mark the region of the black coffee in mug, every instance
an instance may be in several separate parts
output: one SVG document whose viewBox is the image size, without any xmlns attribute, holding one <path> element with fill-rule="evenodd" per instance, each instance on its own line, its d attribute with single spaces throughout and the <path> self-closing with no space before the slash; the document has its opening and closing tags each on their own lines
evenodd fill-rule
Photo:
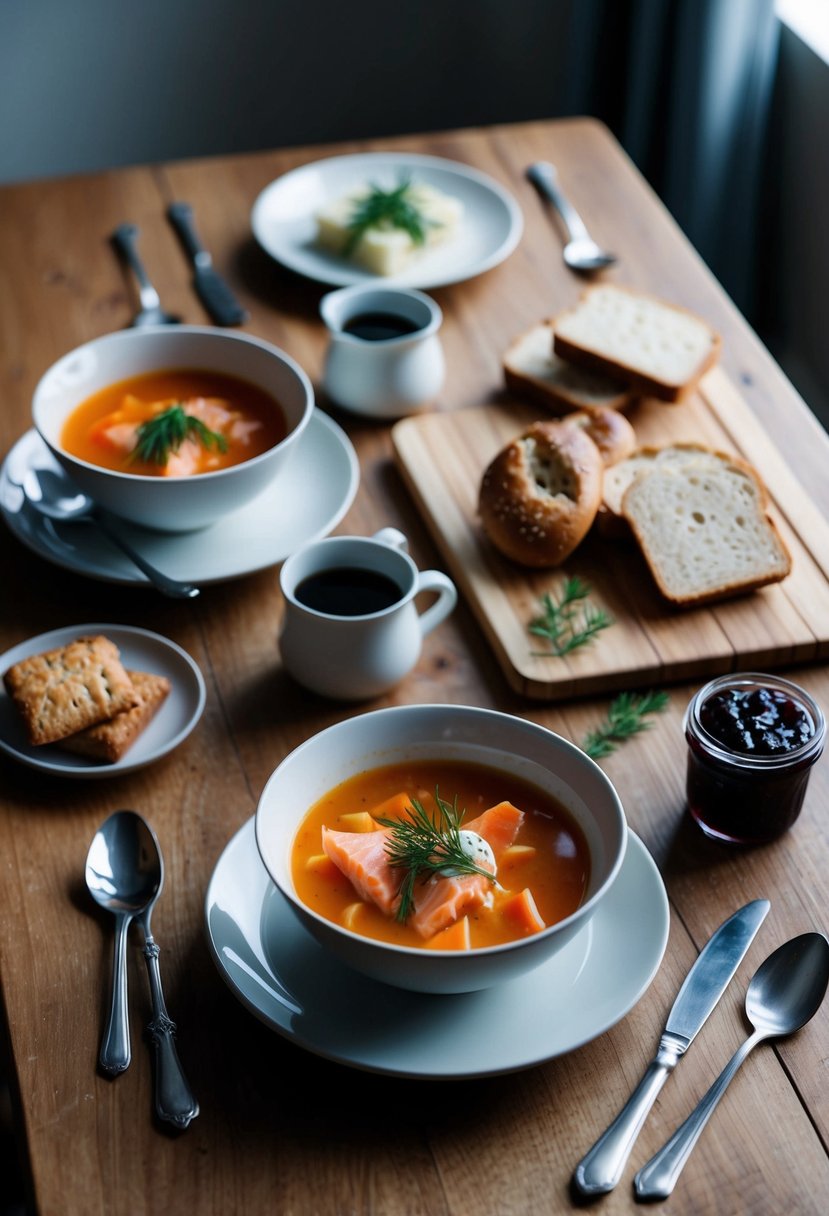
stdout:
<svg viewBox="0 0 829 1216">
<path fill-rule="evenodd" d="M 358 567 L 335 567 L 322 570 L 308 576 L 295 587 L 294 596 L 301 605 L 326 615 L 351 617 L 372 614 L 390 607 L 398 602 L 404 594 L 399 585 L 387 575 L 374 570 Z"/>
<path fill-rule="evenodd" d="M 399 314 L 374 311 L 356 315 L 343 325 L 343 332 L 366 341 L 386 341 L 416 333 L 422 326 Z"/>
</svg>

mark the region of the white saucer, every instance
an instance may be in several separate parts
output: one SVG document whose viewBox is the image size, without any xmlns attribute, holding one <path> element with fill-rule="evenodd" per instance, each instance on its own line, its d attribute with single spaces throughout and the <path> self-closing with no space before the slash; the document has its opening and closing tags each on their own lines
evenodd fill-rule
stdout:
<svg viewBox="0 0 829 1216">
<path fill-rule="evenodd" d="M 307 934 L 268 877 L 256 847 L 253 817 L 236 833 L 220 857 L 208 887 L 205 910 L 208 940 L 220 973 L 244 1005 L 269 1026 L 303 1048 L 340 1063 L 385 1074 L 432 1079 L 468 1078 L 518 1070 L 566 1053 L 595 1038 L 620 1020 L 646 991 L 663 957 L 670 927 L 667 894 L 655 864 L 639 839 L 631 832 L 620 876 L 590 924 L 552 960 L 521 978 L 489 990 L 465 994 L 433 996 L 406 992 L 372 981 L 338 962 Z"/>
<path fill-rule="evenodd" d="M 275 565 L 304 544 L 326 536 L 340 521 L 353 501 L 359 482 L 359 466 L 354 448 L 340 427 L 316 408 L 290 462 L 272 487 L 212 527 L 196 532 L 173 534 L 157 532 L 119 521 L 117 526 L 127 540 L 162 571 L 178 579 L 202 585 L 224 581 Z M 53 458 L 35 430 L 30 430 L 14 445 L 0 469 L 0 510 L 14 535 L 37 554 L 66 569 L 112 583 L 149 585 L 147 578 L 96 527 L 87 523 L 56 523 L 43 517 L 26 502 L 19 485 L 28 467 L 57 468 Z"/>
<path fill-rule="evenodd" d="M 57 746 L 30 746 L 13 703 L 0 682 L 0 749 L 24 764 L 41 771 L 73 778 L 102 778 L 122 775 L 150 764 L 173 750 L 189 735 L 200 718 L 205 705 L 205 684 L 198 666 L 183 649 L 168 639 L 142 629 L 110 624 L 80 624 L 51 631 L 20 643 L 0 656 L 0 674 L 22 659 L 63 645 L 81 636 L 104 634 L 118 647 L 124 666 L 129 669 L 164 676 L 170 681 L 171 690 L 154 717 L 122 759 L 115 763 L 101 763 L 62 750 Z"/>
<path fill-rule="evenodd" d="M 494 179 L 464 164 L 433 156 L 390 152 L 349 155 L 312 162 L 287 173 L 268 185 L 259 195 L 252 210 L 251 223 L 256 240 L 278 262 L 311 279 L 337 287 L 378 280 L 376 276 L 314 246 L 316 227 L 314 216 L 321 206 L 368 182 L 389 188 L 407 176 L 460 199 L 464 208 L 463 220 L 453 238 L 421 254 L 399 275 L 383 276 L 382 282 L 432 288 L 463 281 L 500 264 L 516 247 L 523 229 L 523 217 L 515 198 Z"/>
</svg>

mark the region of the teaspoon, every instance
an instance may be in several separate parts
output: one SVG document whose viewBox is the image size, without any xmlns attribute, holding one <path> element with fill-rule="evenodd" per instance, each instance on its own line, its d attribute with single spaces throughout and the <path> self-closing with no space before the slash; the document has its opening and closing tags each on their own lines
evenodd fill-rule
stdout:
<svg viewBox="0 0 829 1216">
<path fill-rule="evenodd" d="M 145 940 L 144 953 L 149 977 L 152 1005 L 152 1018 L 147 1029 L 154 1048 L 155 1062 L 155 1106 L 157 1117 L 184 1129 L 199 1112 L 199 1106 L 190 1089 L 178 1057 L 174 1037 L 176 1028 L 167 1011 L 162 990 L 158 960 L 159 948 L 151 933 L 151 914 L 163 886 L 164 866 L 157 839 L 147 822 L 133 810 L 121 810 L 111 815 L 98 831 L 91 846 L 86 870 L 87 884 L 97 903 L 115 913 L 117 920 L 112 1012 L 105 1034 L 101 1054 L 101 1064 L 106 1071 L 117 1074 L 126 1068 L 130 1060 L 125 961 L 127 931 L 133 918 L 141 925 Z"/>
<path fill-rule="evenodd" d="M 560 188 L 556 168 L 550 162 L 536 162 L 527 168 L 526 175 L 542 196 L 552 203 L 561 217 L 568 239 L 563 251 L 564 262 L 573 270 L 584 273 L 596 272 L 617 262 L 615 255 L 603 249 L 591 238 L 581 217 Z"/>
<path fill-rule="evenodd" d="M 740 1047 L 695 1109 L 669 1140 L 637 1173 L 634 1180 L 636 1197 L 643 1200 L 664 1199 L 670 1195 L 697 1141 L 729 1083 L 747 1056 L 757 1044 L 767 1039 L 786 1036 L 800 1029 L 814 1016 L 823 1000 L 829 981 L 829 940 L 821 933 L 806 933 L 784 943 L 765 960 L 753 977 L 746 994 L 746 1014 L 755 1031 Z"/>
<path fill-rule="evenodd" d="M 63 474 L 49 469 L 29 468 L 23 479 L 22 488 L 26 498 L 33 508 L 46 517 L 61 522 L 90 522 L 96 524 L 109 540 L 119 547 L 146 576 L 154 587 L 169 597 L 189 599 L 199 595 L 198 587 L 171 578 L 160 571 L 131 546 L 109 522 L 105 515 L 90 498 L 77 489 Z"/>
</svg>

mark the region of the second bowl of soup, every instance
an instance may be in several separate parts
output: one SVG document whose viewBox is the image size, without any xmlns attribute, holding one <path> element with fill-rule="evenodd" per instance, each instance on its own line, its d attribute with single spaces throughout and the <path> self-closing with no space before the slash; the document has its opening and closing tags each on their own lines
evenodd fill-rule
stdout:
<svg viewBox="0 0 829 1216">
<path fill-rule="evenodd" d="M 404 988 L 434 993 L 471 991 L 508 980 L 546 961 L 585 927 L 621 869 L 627 837 L 624 813 L 616 791 L 600 768 L 575 746 L 533 722 L 474 707 L 428 705 L 387 708 L 345 720 L 313 737 L 288 756 L 267 782 L 256 813 L 257 844 L 269 874 L 305 928 L 340 959 L 373 978 Z"/>
<path fill-rule="evenodd" d="M 185 531 L 205 527 L 256 497 L 271 483 L 292 456 L 313 409 L 313 392 L 307 376 L 288 356 L 268 343 L 249 336 L 204 327 L 178 326 L 120 331 L 94 340 L 58 360 L 43 376 L 34 393 L 33 418 L 38 432 L 74 482 L 100 505 L 130 521 L 163 531 Z"/>
</svg>

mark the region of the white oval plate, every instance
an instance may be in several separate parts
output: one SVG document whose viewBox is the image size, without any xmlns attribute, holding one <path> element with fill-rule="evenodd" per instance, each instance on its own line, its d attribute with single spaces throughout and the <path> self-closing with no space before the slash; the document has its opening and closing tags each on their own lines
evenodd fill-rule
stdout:
<svg viewBox="0 0 829 1216">
<path fill-rule="evenodd" d="M 300 925 L 283 896 L 270 881 L 257 851 L 253 817 L 233 836 L 215 867 L 205 899 L 206 933 L 218 970 L 241 1002 L 263 1022 L 299 1046 L 339 1063 L 378 1073 L 428 1079 L 455 1079 L 494 1075 L 526 1068 L 570 1051 L 597 1037 L 621 1019 L 647 990 L 661 962 L 668 939 L 669 911 L 667 896 L 658 869 L 641 841 L 631 832 L 621 873 L 589 924 L 557 956 L 520 979 L 481 992 L 436 996 L 406 992 L 368 979 L 331 957 Z"/>
<path fill-rule="evenodd" d="M 336 287 L 372 281 L 420 288 L 433 288 L 464 281 L 501 263 L 517 245 L 523 229 L 523 217 L 517 202 L 503 186 L 487 175 L 464 164 L 433 156 L 390 152 L 349 155 L 312 162 L 287 173 L 269 184 L 259 195 L 252 210 L 251 225 L 258 243 L 277 261 L 308 278 Z M 454 237 L 419 254 L 402 273 L 392 276 L 377 276 L 315 246 L 316 226 L 314 215 L 325 204 L 370 181 L 389 188 L 397 185 L 406 175 L 460 199 L 465 210 L 462 221 Z"/>
<path fill-rule="evenodd" d="M 159 569 L 175 578 L 201 585 L 225 581 L 276 565 L 301 546 L 324 536 L 342 519 L 354 498 L 359 482 L 359 466 L 354 448 L 340 427 L 316 408 L 291 460 L 274 486 L 213 526 L 197 532 L 175 534 L 156 532 L 120 521 L 115 524 L 129 542 Z M 111 583 L 149 586 L 146 576 L 91 523 L 57 523 L 43 517 L 26 502 L 19 484 L 28 468 L 58 468 L 38 433 L 31 429 L 13 446 L 0 470 L 0 510 L 13 533 L 34 552 L 61 567 Z"/>
<path fill-rule="evenodd" d="M 0 657 L 0 675 L 15 663 L 27 657 L 64 645 L 78 637 L 103 634 L 119 648 L 122 662 L 126 668 L 166 676 L 172 689 L 153 718 L 121 760 L 115 763 L 97 762 L 62 750 L 56 745 L 31 746 L 11 699 L 0 682 L 0 749 L 24 764 L 41 771 L 72 778 L 102 778 L 122 775 L 150 764 L 167 754 L 187 738 L 201 717 L 205 702 L 205 684 L 198 666 L 181 647 L 160 635 L 142 629 L 112 624 L 80 624 L 51 631 L 18 644 Z"/>
</svg>

